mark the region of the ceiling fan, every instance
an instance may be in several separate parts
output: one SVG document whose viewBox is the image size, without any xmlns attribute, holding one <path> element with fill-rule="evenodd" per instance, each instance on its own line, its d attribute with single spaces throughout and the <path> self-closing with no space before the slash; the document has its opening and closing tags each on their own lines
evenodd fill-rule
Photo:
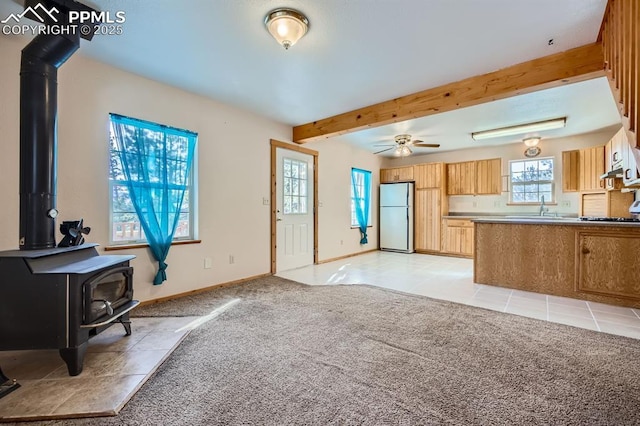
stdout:
<svg viewBox="0 0 640 426">
<path fill-rule="evenodd" d="M 394 139 L 396 144 L 392 145 L 387 144 L 385 145 L 373 145 L 376 146 L 388 146 L 389 148 L 384 149 L 380 151 L 375 152 L 374 154 L 382 153 L 391 150 L 395 148 L 394 155 L 402 157 L 410 155 L 414 151 L 412 151 L 411 147 L 428 148 L 436 148 L 440 147 L 440 144 L 427 144 L 420 140 L 412 140 L 411 135 L 407 134 L 396 135 Z"/>
</svg>

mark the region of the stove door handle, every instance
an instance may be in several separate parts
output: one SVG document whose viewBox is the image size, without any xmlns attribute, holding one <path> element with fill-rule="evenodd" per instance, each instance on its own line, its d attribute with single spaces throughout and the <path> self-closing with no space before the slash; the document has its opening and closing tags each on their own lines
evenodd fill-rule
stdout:
<svg viewBox="0 0 640 426">
<path fill-rule="evenodd" d="M 92 301 L 99 302 L 103 302 L 106 309 L 106 311 L 109 316 L 113 315 L 114 311 L 112 307 L 110 302 L 106 300 L 102 299 L 95 299 Z"/>
</svg>

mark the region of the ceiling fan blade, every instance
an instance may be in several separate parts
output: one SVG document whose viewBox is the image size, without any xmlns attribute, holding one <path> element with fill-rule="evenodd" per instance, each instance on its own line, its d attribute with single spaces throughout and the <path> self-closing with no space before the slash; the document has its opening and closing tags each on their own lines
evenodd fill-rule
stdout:
<svg viewBox="0 0 640 426">
<path fill-rule="evenodd" d="M 393 145 L 392 147 L 379 151 L 373 153 L 376 154 L 382 153 L 388 151 L 392 149 L 394 149 Z"/>
<path fill-rule="evenodd" d="M 434 148 L 439 148 L 440 146 L 440 144 L 430 144 L 421 143 L 417 143 L 412 145 L 412 146 L 417 147 Z"/>
<path fill-rule="evenodd" d="M 383 146 L 389 147 L 396 146 L 393 144 L 377 144 L 372 146 L 377 147 L 385 147 Z"/>
</svg>

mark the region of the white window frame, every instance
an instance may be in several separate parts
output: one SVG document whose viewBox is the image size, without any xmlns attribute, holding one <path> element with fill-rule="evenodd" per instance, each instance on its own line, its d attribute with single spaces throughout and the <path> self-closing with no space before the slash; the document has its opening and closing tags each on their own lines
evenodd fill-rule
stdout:
<svg viewBox="0 0 640 426">
<path fill-rule="evenodd" d="M 550 194 L 550 197 L 545 197 L 545 203 L 555 203 L 555 176 L 556 170 L 555 157 L 544 157 L 540 158 L 531 158 L 516 160 L 509 160 L 509 182 L 510 204 L 515 205 L 540 205 L 541 203 L 540 197 L 542 192 L 545 192 L 542 195 Z M 525 163 L 529 162 L 534 163 L 539 163 L 546 160 L 550 160 L 552 164 L 551 169 L 552 175 L 550 180 L 528 180 L 521 183 L 513 183 L 513 166 L 517 163 Z M 536 201 L 514 201 L 515 192 L 513 187 L 517 185 L 551 185 L 551 191 L 540 191 L 539 188 L 536 192 L 538 196 Z M 528 193 L 534 193 L 532 190 Z"/>
<path fill-rule="evenodd" d="M 197 143 L 195 151 L 194 149 L 192 164 L 189 175 L 188 184 L 189 231 L 188 235 L 174 236 L 173 241 L 185 241 L 196 240 L 198 232 L 197 213 L 198 200 L 197 199 L 198 190 L 197 179 L 198 173 L 197 169 L 198 159 Z M 149 242 L 144 238 L 114 239 L 114 232 L 116 224 L 114 224 L 114 201 L 113 197 L 115 185 L 122 185 L 126 186 L 126 180 L 115 180 L 111 179 L 111 162 L 112 148 L 111 138 L 114 137 L 110 120 L 109 125 L 109 182 L 109 246 L 140 244 L 146 244 Z M 130 223 L 136 223 L 140 230 L 140 235 L 144 237 L 144 232 L 136 212 L 131 212 L 137 219 Z"/>
<path fill-rule="evenodd" d="M 351 220 L 351 228 L 359 228 L 359 224 L 357 218 L 355 207 L 356 198 L 353 191 L 352 176 L 354 172 L 355 172 L 362 176 L 357 184 L 357 185 L 362 186 L 364 185 L 364 172 L 368 172 L 371 176 L 373 174 L 369 171 L 363 169 L 351 168 L 351 173 L 349 177 L 350 189 L 350 198 Z M 369 197 L 370 203 L 367 221 L 367 227 L 372 227 L 371 223 L 372 211 L 371 204 L 372 188 L 371 178 L 370 180 L 369 193 Z M 360 199 L 359 202 L 364 202 L 364 199 Z"/>
</svg>

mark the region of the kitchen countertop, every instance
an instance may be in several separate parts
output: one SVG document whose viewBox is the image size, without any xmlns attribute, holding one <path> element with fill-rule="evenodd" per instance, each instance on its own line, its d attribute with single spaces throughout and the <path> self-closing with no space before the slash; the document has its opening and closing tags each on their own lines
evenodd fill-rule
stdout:
<svg viewBox="0 0 640 426">
<path fill-rule="evenodd" d="M 470 219 L 476 223 L 496 223 L 513 224 L 558 225 L 581 226 L 616 227 L 640 227 L 640 222 L 618 222 L 614 221 L 610 222 L 606 221 L 583 221 L 573 217 L 532 216 L 530 217 L 525 216 L 521 217 L 495 216 L 493 217 L 477 217 Z"/>
<path fill-rule="evenodd" d="M 442 216 L 442 218 L 447 219 L 458 219 L 469 220 L 474 219 L 480 217 L 484 217 L 484 215 L 444 215 L 446 216 Z"/>
</svg>

